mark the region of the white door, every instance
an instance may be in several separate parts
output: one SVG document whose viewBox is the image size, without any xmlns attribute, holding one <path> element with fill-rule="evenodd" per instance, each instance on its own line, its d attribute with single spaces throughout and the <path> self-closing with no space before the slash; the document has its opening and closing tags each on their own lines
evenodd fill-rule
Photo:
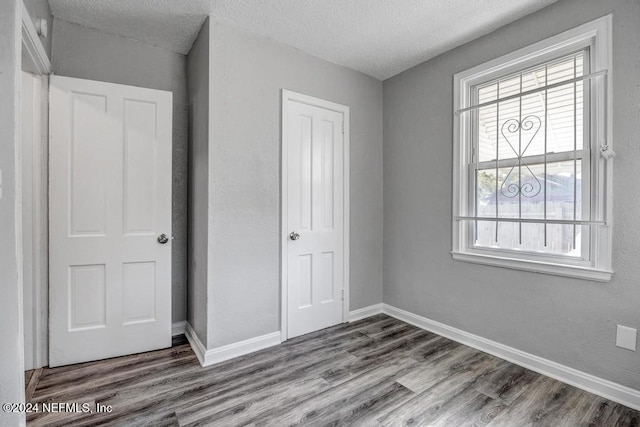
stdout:
<svg viewBox="0 0 640 427">
<path fill-rule="evenodd" d="M 57 76 L 52 76 L 50 85 L 50 367 L 106 358 L 169 347 L 171 342 L 171 192 L 172 94 L 168 92 Z"/>
<path fill-rule="evenodd" d="M 338 324 L 343 321 L 343 303 L 346 270 L 345 261 L 345 140 L 343 131 L 345 113 L 337 108 L 322 108 L 320 100 L 298 96 L 288 97 L 285 92 L 283 103 L 286 116 L 283 161 L 283 182 L 286 194 L 283 211 L 286 219 L 283 223 L 284 241 L 283 248 L 286 259 L 286 300 L 287 314 L 286 339 Z"/>
</svg>

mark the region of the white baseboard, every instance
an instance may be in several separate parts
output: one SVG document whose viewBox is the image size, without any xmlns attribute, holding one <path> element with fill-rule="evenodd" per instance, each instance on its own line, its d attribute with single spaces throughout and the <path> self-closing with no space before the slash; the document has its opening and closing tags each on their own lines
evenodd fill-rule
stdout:
<svg viewBox="0 0 640 427">
<path fill-rule="evenodd" d="M 204 366 L 206 350 L 206 348 L 200 340 L 190 324 L 187 321 L 185 331 L 185 335 L 192 349 L 200 362 L 201 366 Z"/>
<path fill-rule="evenodd" d="M 377 304 L 355 310 L 349 312 L 349 322 L 353 322 L 359 320 L 379 314 L 383 313 L 383 303 Z"/>
<path fill-rule="evenodd" d="M 595 376 L 505 345 L 464 331 L 383 303 L 383 313 L 420 328 L 437 334 L 468 346 L 493 355 L 523 367 L 611 400 L 640 411 L 640 391 Z"/>
<path fill-rule="evenodd" d="M 187 321 L 180 321 L 178 322 L 174 322 L 172 325 L 172 336 L 175 336 L 185 334 Z"/>
<path fill-rule="evenodd" d="M 275 332 L 252 338 L 220 347 L 208 350 L 205 354 L 205 362 L 202 366 L 207 366 L 222 362 L 230 359 L 248 354 L 260 350 L 277 345 L 281 344 L 281 334 L 280 330 Z"/>
<path fill-rule="evenodd" d="M 212 365 L 270 347 L 277 345 L 281 343 L 281 332 L 279 331 L 252 338 L 220 347 L 207 350 L 195 333 L 190 325 L 187 322 L 185 335 L 198 359 L 200 363 L 203 367 Z"/>
</svg>

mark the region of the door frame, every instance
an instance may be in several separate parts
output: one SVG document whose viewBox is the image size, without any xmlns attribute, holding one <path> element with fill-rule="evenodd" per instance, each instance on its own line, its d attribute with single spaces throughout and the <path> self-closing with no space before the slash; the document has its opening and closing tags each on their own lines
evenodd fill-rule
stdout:
<svg viewBox="0 0 640 427">
<path fill-rule="evenodd" d="M 23 269 L 32 270 L 32 280 L 23 284 L 23 295 L 29 291 L 30 298 L 24 301 L 23 318 L 29 317 L 31 329 L 25 339 L 25 346 L 31 346 L 30 363 L 25 369 L 34 369 L 48 365 L 48 195 L 48 76 L 22 72 L 30 75 L 32 91 L 29 100 L 22 98 L 23 103 L 27 102 L 31 104 L 31 118 L 29 116 L 32 140 L 29 151 L 22 156 L 23 177 L 30 175 L 29 188 L 22 186 L 22 194 L 28 196 L 28 200 L 23 200 L 23 231 L 28 231 L 26 238 L 23 234 L 23 254 L 24 262 Z M 24 208 L 30 205 L 30 221 L 24 221 Z M 24 149 L 25 140 L 23 136 L 22 144 Z M 27 356 L 25 351 L 25 361 Z"/>
<path fill-rule="evenodd" d="M 343 217 L 343 255 L 344 259 L 343 280 L 343 299 L 342 324 L 349 320 L 349 294 L 350 285 L 349 281 L 350 235 L 349 219 L 350 215 L 349 176 L 350 169 L 349 154 L 349 138 L 350 132 L 349 107 L 344 105 L 283 89 L 281 99 L 281 225 L 280 229 L 281 285 L 281 341 L 285 342 L 288 338 L 288 250 L 288 169 L 288 135 L 286 131 L 288 127 L 289 102 L 292 101 L 341 113 L 343 117 L 343 199 L 344 206 Z"/>
<path fill-rule="evenodd" d="M 22 2 L 22 14 L 21 18 L 23 59 L 27 60 L 23 65 L 23 70 L 38 75 L 48 75 L 52 73 L 52 65 L 30 16 L 26 6 Z M 51 28 L 48 36 L 51 37 Z"/>
<path fill-rule="evenodd" d="M 39 139 L 34 141 L 34 149 L 33 170 L 21 172 L 32 174 L 34 181 L 32 200 L 34 208 L 33 217 L 33 251 L 34 281 L 30 284 L 24 283 L 20 291 L 21 300 L 26 287 L 31 285 L 34 298 L 31 307 L 23 307 L 20 323 L 24 324 L 25 311 L 31 310 L 32 320 L 34 326 L 33 339 L 33 363 L 35 368 L 46 366 L 48 361 L 48 204 L 48 94 L 49 76 L 52 72 L 52 66 L 26 6 L 22 3 L 21 25 L 23 60 L 22 71 L 28 72 L 34 75 L 36 79 L 34 90 L 38 91 L 34 98 L 34 102 L 41 105 L 34 105 L 34 113 L 39 115 L 40 124 L 39 129 L 34 129 L 34 136 Z"/>
</svg>

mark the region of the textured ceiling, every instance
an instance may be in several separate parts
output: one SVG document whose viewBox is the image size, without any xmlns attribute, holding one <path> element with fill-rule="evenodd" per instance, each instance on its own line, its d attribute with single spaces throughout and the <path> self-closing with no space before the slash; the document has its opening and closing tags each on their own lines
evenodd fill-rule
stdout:
<svg viewBox="0 0 640 427">
<path fill-rule="evenodd" d="M 277 40 L 329 61 L 343 65 L 383 80 L 448 50 L 481 36 L 555 2 L 557 0 L 89 0 L 49 0 L 53 15 L 58 18 L 110 33 L 132 38 L 184 54 L 188 52 L 206 15 L 212 15 L 215 19 L 242 27 L 260 35 Z"/>
</svg>

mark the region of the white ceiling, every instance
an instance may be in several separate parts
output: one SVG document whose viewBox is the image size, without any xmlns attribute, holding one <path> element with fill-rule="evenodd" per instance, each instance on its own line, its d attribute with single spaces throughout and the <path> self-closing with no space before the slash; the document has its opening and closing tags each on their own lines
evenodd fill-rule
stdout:
<svg viewBox="0 0 640 427">
<path fill-rule="evenodd" d="M 113 34 L 128 37 L 184 54 L 188 52 L 206 15 L 212 15 L 215 19 L 242 27 L 258 34 L 295 47 L 326 60 L 354 69 L 383 80 L 446 51 L 481 36 L 555 2 L 554 0 L 220 0 L 49 0 L 54 17 Z"/>
</svg>

